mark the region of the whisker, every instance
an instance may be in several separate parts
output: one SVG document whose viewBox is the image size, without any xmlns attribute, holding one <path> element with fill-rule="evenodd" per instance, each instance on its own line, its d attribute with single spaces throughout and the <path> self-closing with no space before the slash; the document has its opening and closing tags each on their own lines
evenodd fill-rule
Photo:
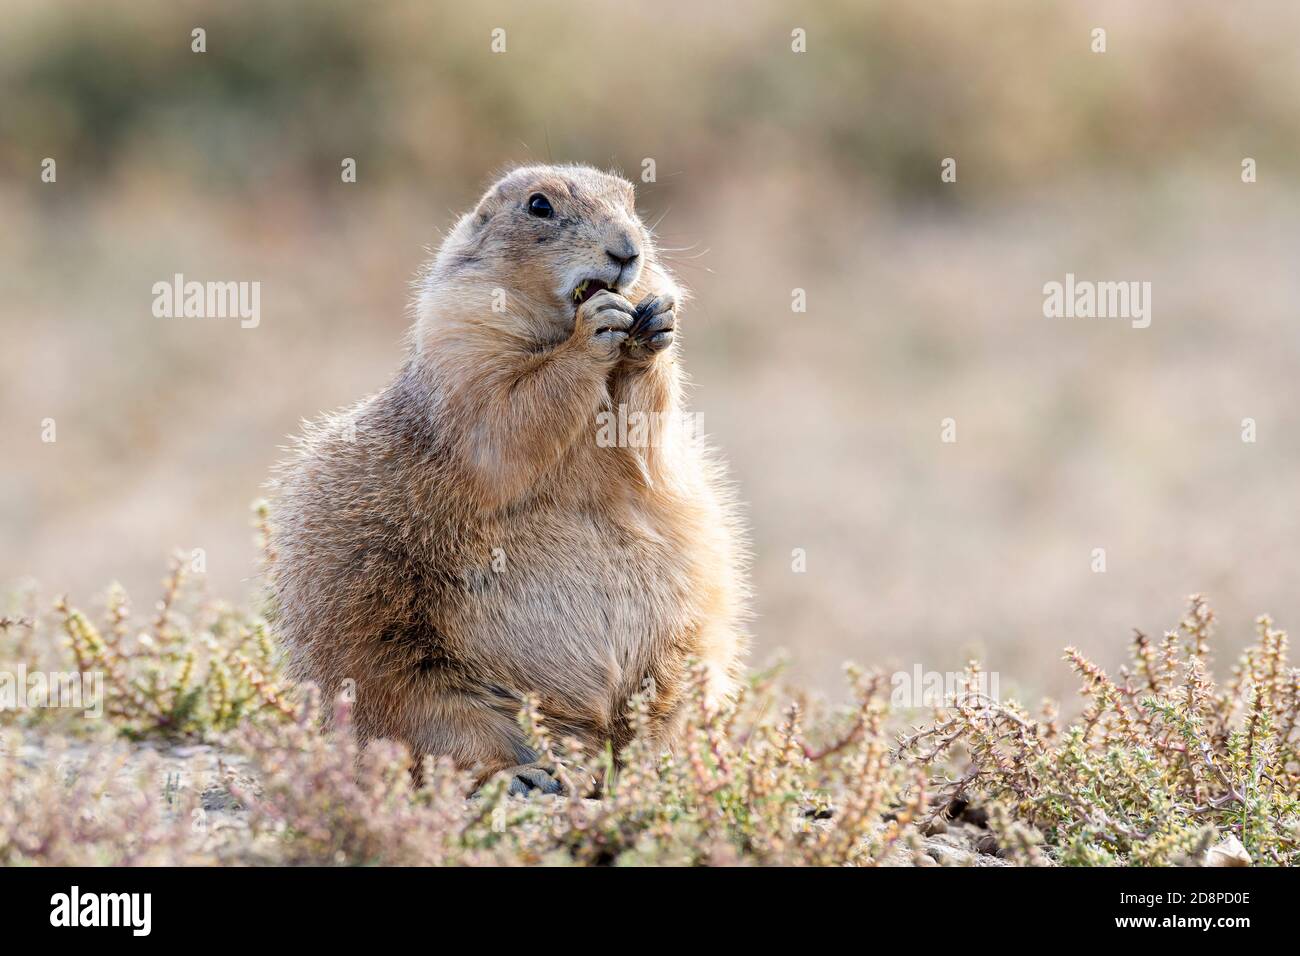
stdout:
<svg viewBox="0 0 1300 956">
<path fill-rule="evenodd" d="M 699 259 L 709 254 L 711 249 L 706 248 L 692 255 L 683 256 L 671 254 L 677 252 L 689 251 L 692 247 L 684 247 L 681 249 L 658 249 L 657 251 L 661 253 L 667 253 L 662 257 L 669 261 L 679 262 Z"/>
<path fill-rule="evenodd" d="M 666 260 L 671 263 L 674 269 L 687 270 L 700 270 L 709 274 L 714 274 L 714 270 L 710 267 L 691 261 Z"/>
</svg>

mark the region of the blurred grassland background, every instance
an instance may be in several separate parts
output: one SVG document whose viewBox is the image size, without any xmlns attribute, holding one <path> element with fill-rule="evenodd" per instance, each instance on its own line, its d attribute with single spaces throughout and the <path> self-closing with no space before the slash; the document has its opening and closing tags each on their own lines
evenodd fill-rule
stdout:
<svg viewBox="0 0 1300 956">
<path fill-rule="evenodd" d="M 1114 665 L 1135 625 L 1156 634 L 1178 621 L 1186 593 L 1205 591 L 1237 648 L 1257 613 L 1300 624 L 1300 352 L 1297 208 L 1300 159 L 1300 10 L 1291 2 L 731 2 L 327 3 L 0 2 L 0 269 L 0 582 L 30 579 L 86 603 L 116 578 L 148 606 L 171 548 L 205 548 L 211 592 L 244 602 L 256 584 L 248 506 L 297 422 L 379 389 L 399 360 L 409 285 L 429 246 L 506 163 L 577 160 L 639 176 L 643 157 L 655 158 L 659 182 L 639 187 L 640 206 L 696 297 L 681 318 L 694 406 L 731 466 L 753 530 L 757 660 L 783 646 L 806 681 L 837 691 L 839 662 L 954 671 L 973 653 L 1002 675 L 1002 693 L 1060 693 L 1073 684 L 1058 656 L 1069 642 Z M 1083 279 L 1152 281 L 1154 322 L 1044 319 L 1042 285 L 1069 272 Z M 151 285 L 180 271 L 188 279 L 262 282 L 261 323 L 153 318 Z M 1108 53 L 1089 52 L 1092 27 L 1108 29 Z M 357 159 L 359 182 L 340 183 L 341 158 Z M 958 183 L 940 183 L 939 163 L 957 157 Z M 1259 183 L 1240 182 L 1244 156 L 1259 161 Z M 957 419 L 958 443 L 939 442 L 942 418 Z M 58 160 L 57 185 L 39 182 L 45 156 Z M 189 52 L 193 27 L 207 29 L 207 54 Z M 507 29 L 507 53 L 488 51 L 493 27 Z M 792 288 L 807 289 L 808 313 L 791 314 Z M 808 53 L 790 52 L 792 28 L 807 30 Z M 1257 419 L 1258 443 L 1240 441 L 1242 418 Z M 1094 547 L 1106 548 L 1108 573 L 1090 572 Z M 806 549 L 807 573 L 791 573 L 791 549 Z M 57 443 L 41 443 L 42 419 L 56 419 Z"/>
</svg>

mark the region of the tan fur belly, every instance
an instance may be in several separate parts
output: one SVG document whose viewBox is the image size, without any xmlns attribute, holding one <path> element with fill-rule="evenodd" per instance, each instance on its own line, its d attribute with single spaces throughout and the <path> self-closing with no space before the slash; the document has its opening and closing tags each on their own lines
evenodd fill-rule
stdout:
<svg viewBox="0 0 1300 956">
<path fill-rule="evenodd" d="M 538 693 L 546 712 L 607 727 L 616 720 L 627 699 L 661 668 L 691 654 L 690 639 L 695 627 L 691 597 L 694 589 L 686 561 L 648 526 L 630 527 L 595 512 L 579 522 L 574 515 L 552 516 L 542 513 L 503 523 L 494 532 L 497 564 L 481 595 L 458 606 L 445 628 L 466 663 L 512 691 Z"/>
</svg>

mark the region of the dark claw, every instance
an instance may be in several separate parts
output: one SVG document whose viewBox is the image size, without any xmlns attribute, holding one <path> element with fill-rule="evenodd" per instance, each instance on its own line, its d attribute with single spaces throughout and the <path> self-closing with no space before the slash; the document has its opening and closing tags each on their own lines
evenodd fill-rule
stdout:
<svg viewBox="0 0 1300 956">
<path fill-rule="evenodd" d="M 657 351 L 667 347 L 671 343 L 675 316 L 671 308 L 666 308 L 656 313 L 653 309 L 660 304 L 663 297 L 656 296 L 639 306 L 632 326 L 629 330 L 628 341 L 631 347 Z"/>
<path fill-rule="evenodd" d="M 648 337 L 655 331 L 661 330 L 664 326 L 651 330 L 650 326 L 658 320 L 662 322 L 662 316 L 672 314 L 675 305 L 670 297 L 662 295 L 652 295 L 642 300 L 636 307 L 633 314 L 633 321 L 629 331 L 630 337 Z"/>
</svg>

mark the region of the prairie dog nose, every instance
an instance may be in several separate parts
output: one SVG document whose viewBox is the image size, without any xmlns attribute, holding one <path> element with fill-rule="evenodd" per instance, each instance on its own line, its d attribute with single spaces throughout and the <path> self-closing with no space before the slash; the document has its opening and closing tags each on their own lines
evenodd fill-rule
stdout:
<svg viewBox="0 0 1300 956">
<path fill-rule="evenodd" d="M 607 256 L 621 268 L 625 267 L 637 259 L 640 254 L 640 250 L 630 237 L 624 235 L 617 240 L 608 244 L 606 248 Z"/>
</svg>

